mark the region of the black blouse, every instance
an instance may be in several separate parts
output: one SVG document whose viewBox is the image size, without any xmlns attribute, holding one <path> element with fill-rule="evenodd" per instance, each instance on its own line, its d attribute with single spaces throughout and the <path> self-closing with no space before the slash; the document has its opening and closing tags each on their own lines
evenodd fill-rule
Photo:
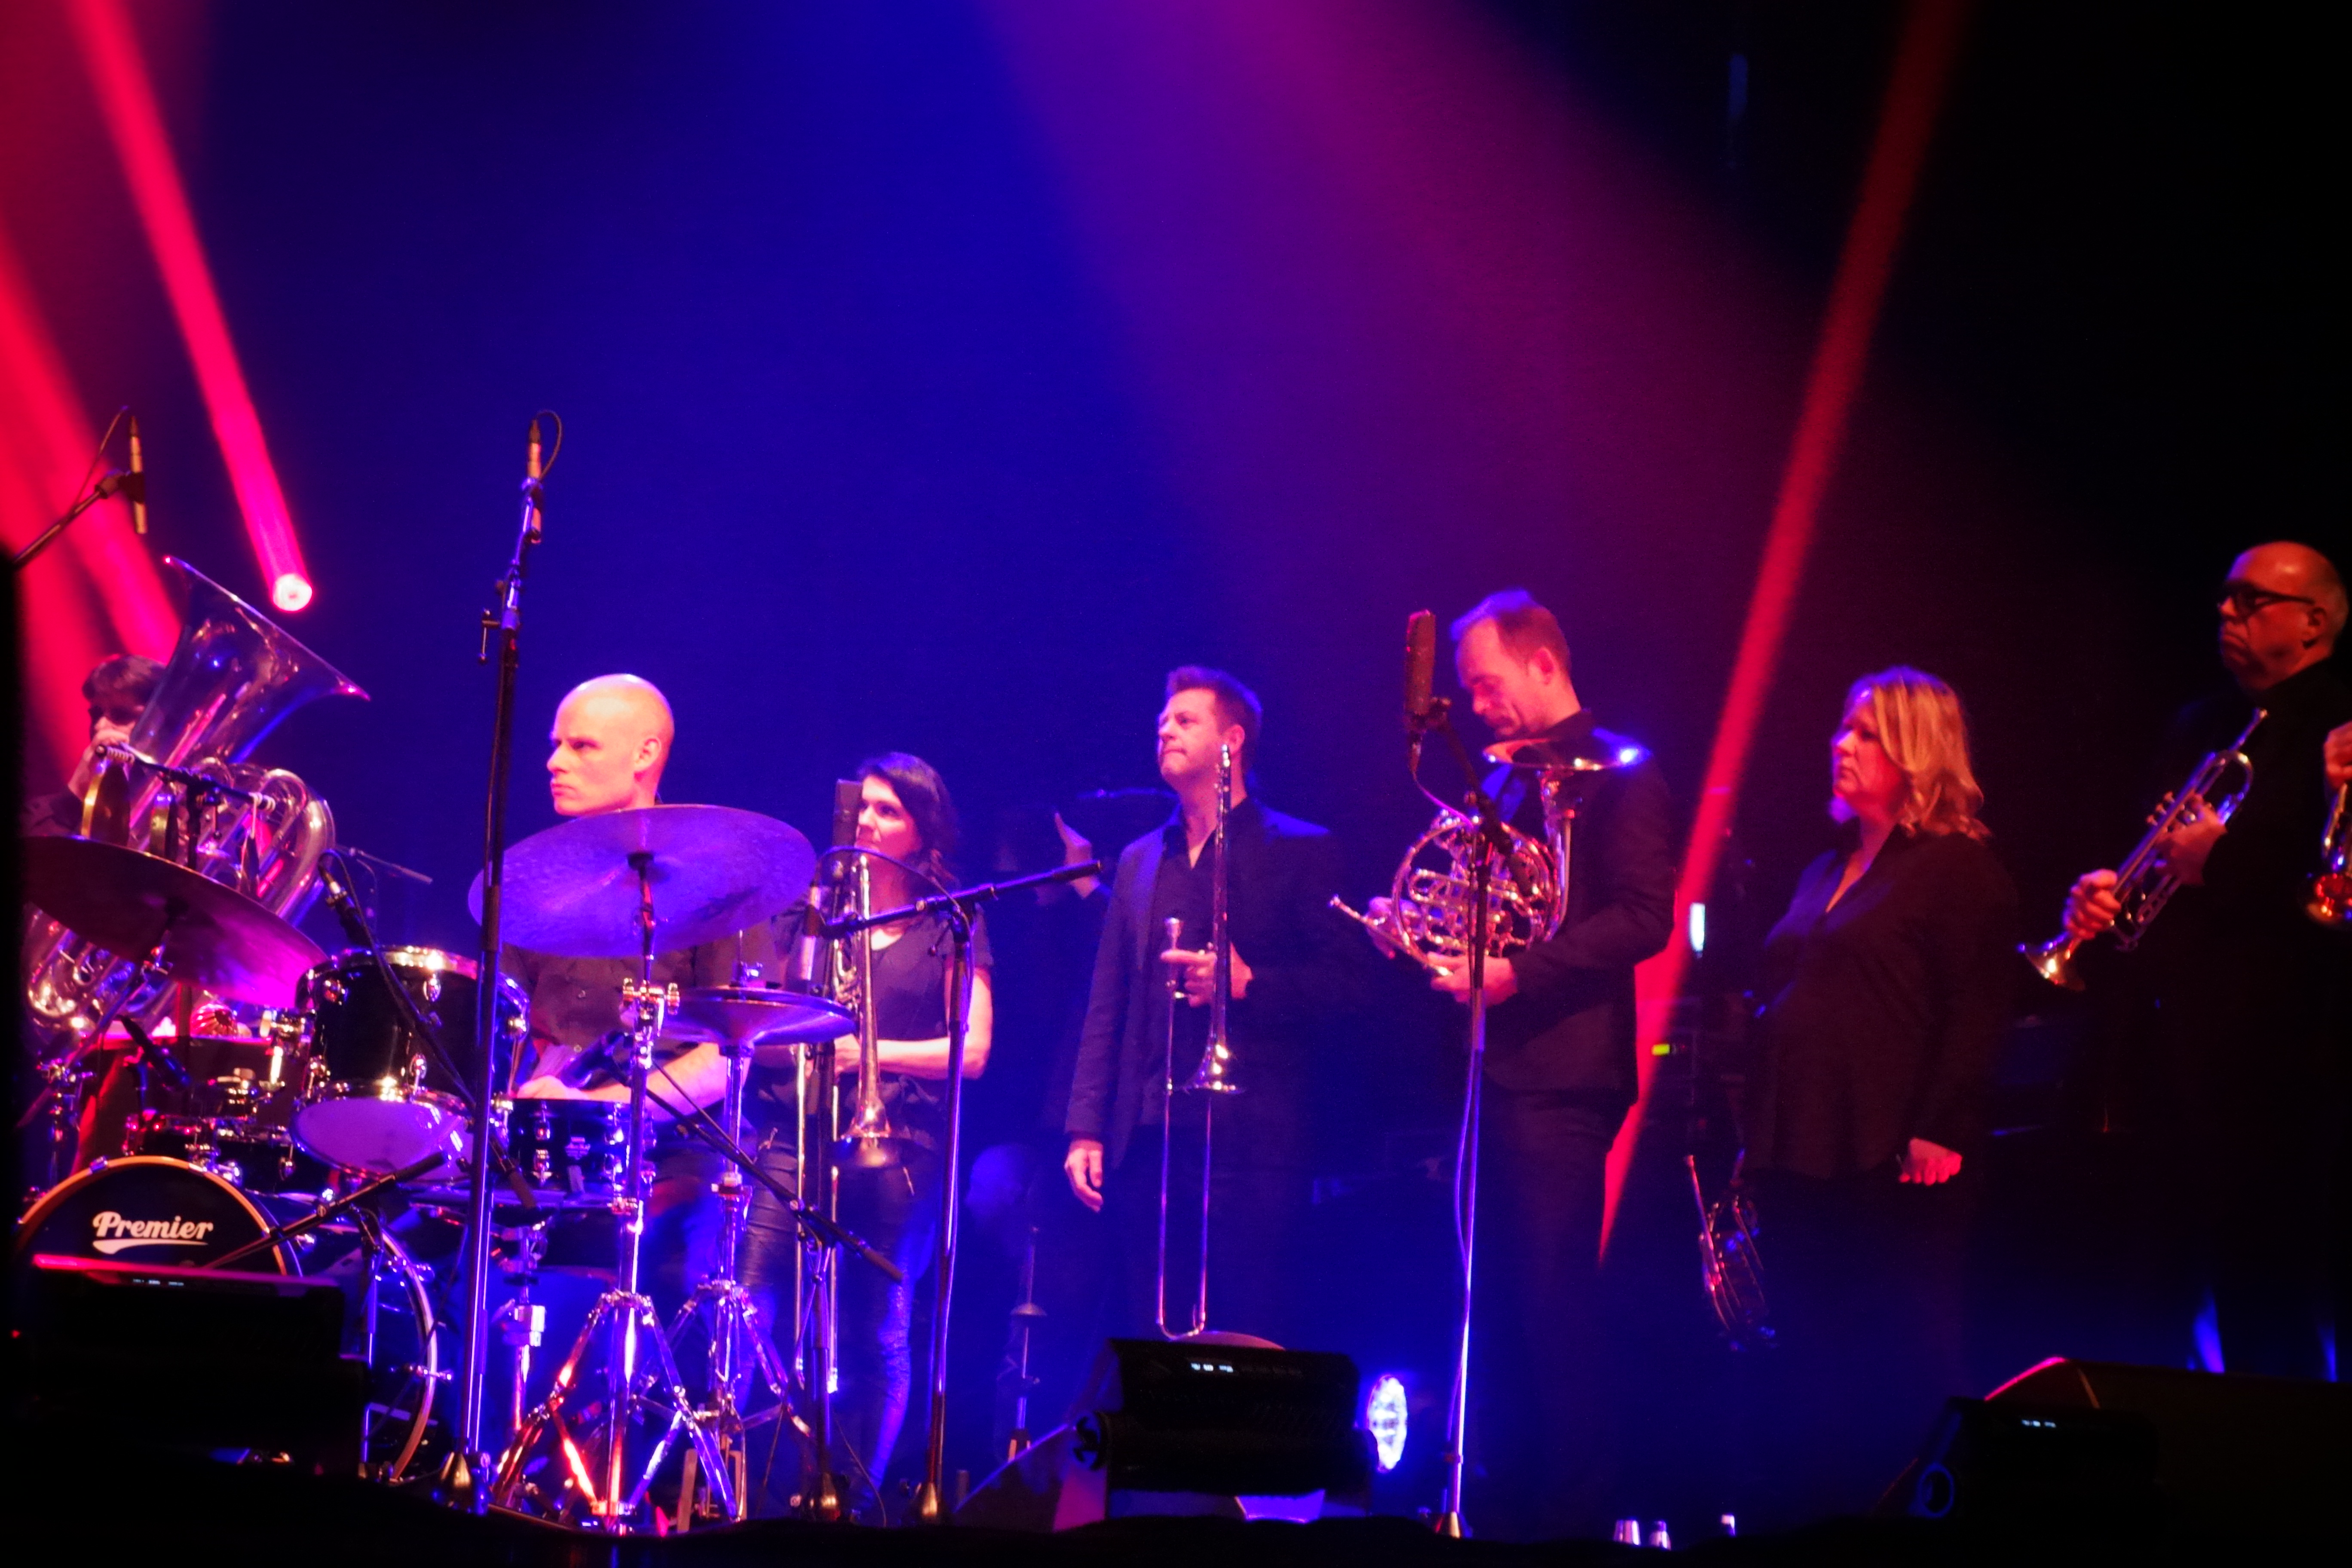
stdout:
<svg viewBox="0 0 2352 1568">
<path fill-rule="evenodd" d="M 1812 862 L 1801 879 L 1788 912 L 1768 936 L 1764 951 L 1763 1068 L 1748 1130 L 1748 1165 L 1827 1179 L 1870 1171 L 1900 1155 L 1912 1136 L 1960 1151 L 1981 1136 L 1983 1108 L 2021 963 L 2015 952 L 2016 893 L 2010 877 L 1984 844 L 1958 834 L 1925 835 L 1899 829 L 1835 907 L 1829 906 L 1854 840 Z"/>
</svg>

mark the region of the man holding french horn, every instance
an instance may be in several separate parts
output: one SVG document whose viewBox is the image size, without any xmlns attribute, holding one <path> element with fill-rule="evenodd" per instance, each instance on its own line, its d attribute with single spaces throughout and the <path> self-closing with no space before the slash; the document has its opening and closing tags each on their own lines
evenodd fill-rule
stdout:
<svg viewBox="0 0 2352 1568">
<path fill-rule="evenodd" d="M 2162 1079 L 2164 1161 L 2181 1185 L 2170 1212 L 2188 1216 L 2176 1321 L 2183 1331 L 2210 1291 L 2227 1370 L 2325 1379 L 2329 1297 L 2341 1289 L 2346 1049 L 2345 973 L 2352 960 L 2345 922 L 2309 909 L 2334 792 L 2352 772 L 2352 742 L 2331 738 L 2352 720 L 2352 692 L 2332 656 L 2347 619 L 2345 584 L 2328 558 L 2300 543 L 2273 542 L 2238 555 L 2218 592 L 2220 656 L 2236 689 L 2185 708 L 2171 727 L 2161 776 L 2169 785 L 2202 774 L 2196 759 L 2220 757 L 2231 782 L 2250 772 L 2233 812 L 2204 798 L 2168 801 L 2147 874 L 2090 871 L 2072 887 L 2065 912 L 2067 935 L 2086 942 L 2121 922 L 2127 931 L 2151 878 L 2179 887 L 2146 941 Z"/>
<path fill-rule="evenodd" d="M 1597 1296 L 1608 1155 L 1638 1089 L 1633 966 L 1664 948 L 1671 931 L 1675 868 L 1666 783 L 1644 747 L 1598 727 L 1571 681 L 1569 647 L 1556 616 L 1521 589 L 1492 594 L 1453 624 L 1456 674 L 1474 710 L 1506 750 L 1537 763 L 1497 772 L 1486 783 L 1508 825 L 1532 841 L 1557 843 L 1563 805 L 1570 815 L 1567 905 L 1554 927 L 1507 957 L 1488 957 L 1484 973 L 1487 1021 L 1478 1204 L 1481 1234 L 1506 1239 L 1479 1252 L 1475 1445 L 1490 1489 L 1475 1506 L 1483 1528 L 1520 1539 L 1606 1533 L 1608 1519 Z M 1433 988 L 1467 1002 L 1466 966 L 1433 973 Z M 1381 928 L 1394 916 L 1387 900 L 1373 900 L 1373 940 L 1393 952 Z M 1548 811 L 1540 777 L 1575 780 Z"/>
</svg>

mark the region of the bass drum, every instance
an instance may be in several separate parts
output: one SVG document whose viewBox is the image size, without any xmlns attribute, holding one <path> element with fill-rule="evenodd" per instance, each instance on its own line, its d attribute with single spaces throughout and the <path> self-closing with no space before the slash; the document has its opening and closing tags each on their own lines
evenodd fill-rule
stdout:
<svg viewBox="0 0 2352 1568">
<path fill-rule="evenodd" d="M 237 1271 L 332 1279 L 345 1293 L 344 1355 L 366 1361 L 372 1370 L 363 1455 L 369 1476 L 394 1482 L 409 1474 L 429 1428 L 447 1344 L 431 1297 L 429 1276 L 371 1215 L 372 1237 L 349 1222 L 331 1222 L 290 1241 L 247 1254 L 231 1267 Z M 272 1222 L 249 1196 L 219 1175 L 181 1161 L 151 1155 L 99 1162 L 43 1194 L 18 1223 L 13 1255 L 20 1267 L 37 1255 L 202 1268 L 269 1235 Z M 310 1210 L 290 1197 L 267 1199 L 285 1226 Z"/>
</svg>

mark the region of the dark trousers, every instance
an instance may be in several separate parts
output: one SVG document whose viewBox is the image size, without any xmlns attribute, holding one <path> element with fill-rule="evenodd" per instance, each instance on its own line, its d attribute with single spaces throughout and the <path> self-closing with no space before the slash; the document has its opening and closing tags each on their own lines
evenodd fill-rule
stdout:
<svg viewBox="0 0 2352 1568">
<path fill-rule="evenodd" d="M 914 1293 L 933 1261 L 941 1191 L 940 1161 L 919 1148 L 908 1164 L 878 1170 L 845 1170 L 839 1180 L 840 1223 L 901 1268 L 906 1278 L 896 1284 L 862 1258 L 844 1252 L 838 1256 L 837 1391 L 833 1403 L 836 1472 L 845 1479 L 849 1501 L 862 1513 L 871 1513 L 908 1413 L 912 1371 L 910 1335 Z M 740 1275 L 771 1329 L 781 1359 L 791 1364 L 793 1253 L 799 1245 L 796 1222 L 771 1193 L 755 1188 L 747 1215 Z M 780 1453 L 768 1471 L 772 1504 L 798 1489 L 797 1465 Z M 788 1187 L 797 1191 L 797 1169 L 787 1146 L 763 1149 L 761 1164 Z"/>
<path fill-rule="evenodd" d="M 1288 1346 L 1296 1344 L 1301 1246 L 1311 1182 L 1306 1172 L 1242 1163 L 1238 1152 L 1220 1149 L 1213 1155 L 1208 1231 L 1209 1330 L 1253 1334 Z M 1138 1128 L 1121 1165 L 1107 1178 L 1106 1203 L 1119 1278 L 1111 1317 L 1114 1334 L 1155 1338 L 1159 1271 L 1160 1129 L 1149 1124 Z M 1180 1110 L 1179 1131 L 1171 1152 L 1166 1273 L 1167 1326 L 1178 1334 L 1189 1328 L 1199 1286 L 1202 1182 L 1198 1126 Z"/>
<path fill-rule="evenodd" d="M 1771 1397 L 1763 1423 L 1766 1465 L 1782 1524 L 1867 1510 L 1915 1453 L 1949 1396 L 1981 1392 L 1968 1385 L 1963 1356 L 1963 1283 L 1968 1223 L 1977 1179 L 1971 1173 L 1934 1187 L 1903 1184 L 1892 1161 L 1866 1173 L 1823 1181 L 1774 1171 L 1759 1177 L 1759 1245 L 1777 1342 L 1771 1352 Z"/>
<path fill-rule="evenodd" d="M 1510 1091 L 1489 1082 L 1483 1089 L 1471 1394 L 1471 1483 L 1465 1505 L 1473 1528 L 1489 1538 L 1541 1539 L 1608 1533 L 1607 1433 L 1600 1380 L 1605 1361 L 1598 1338 L 1598 1266 L 1608 1152 L 1622 1118 L 1622 1108 L 1562 1091 Z"/>
</svg>

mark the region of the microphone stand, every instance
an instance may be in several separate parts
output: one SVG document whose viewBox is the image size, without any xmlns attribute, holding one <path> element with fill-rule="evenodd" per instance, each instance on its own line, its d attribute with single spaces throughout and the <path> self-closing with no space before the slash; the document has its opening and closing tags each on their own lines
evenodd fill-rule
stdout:
<svg viewBox="0 0 2352 1568">
<path fill-rule="evenodd" d="M 115 470 L 105 475 L 44 531 L 12 557 L 11 570 L 21 571 L 46 551 L 77 519 L 101 500 L 119 494 L 143 500 L 143 476 Z"/>
<path fill-rule="evenodd" d="M 834 940 L 864 929 L 936 913 L 947 921 L 953 942 L 950 973 L 948 1029 L 947 1129 L 941 1202 L 935 1261 L 935 1300 L 929 1344 L 930 1383 L 925 1475 L 915 1498 L 917 1517 L 925 1523 L 947 1523 L 950 1515 L 942 1492 L 948 1405 L 948 1346 L 959 1229 L 961 1089 L 969 1020 L 970 947 L 975 906 L 1016 890 L 1102 874 L 1100 860 L 1090 860 L 1003 881 L 975 885 L 927 897 L 902 908 L 827 925 L 826 935 Z M 878 1063 L 867 1063 L 862 1070 L 878 1070 Z"/>
<path fill-rule="evenodd" d="M 462 1327 L 457 1426 L 442 1479 L 446 1496 L 473 1511 L 484 1501 L 474 1483 L 474 1468 L 488 1463 L 481 1441 L 487 1344 L 487 1283 L 490 1249 L 491 1119 L 487 1112 L 493 1090 L 491 1066 L 500 976 L 502 876 L 523 585 L 530 550 L 541 539 L 543 488 L 539 451 L 540 429 L 536 417 L 530 426 L 529 470 L 521 487 L 520 522 L 513 553 L 495 588 L 496 606 L 483 615 L 481 659 L 487 663 L 495 638 L 498 659 L 486 809 L 480 958 L 478 968 L 476 1039 L 482 1044 L 467 1095 L 478 1111 L 472 1118 L 467 1220 L 464 1237 Z"/>
<path fill-rule="evenodd" d="M 1457 1239 L 1461 1268 L 1461 1306 L 1452 1395 L 1447 1411 L 1444 1506 L 1433 1522 L 1437 1534 L 1458 1539 L 1467 1535 L 1463 1505 L 1465 1468 L 1478 1168 L 1486 1010 L 1484 991 L 1493 868 L 1496 854 L 1509 855 L 1509 843 L 1496 804 L 1485 789 L 1469 754 L 1450 722 L 1450 701 L 1436 698 L 1424 711 L 1409 717 L 1413 734 L 1411 758 L 1417 773 L 1423 734 L 1432 728 L 1444 734 L 1468 781 L 1466 801 L 1480 821 L 1480 852 L 1474 860 L 1471 931 L 1467 955 L 1468 1003 L 1468 1058 L 1460 1146 L 1457 1152 Z"/>
</svg>

